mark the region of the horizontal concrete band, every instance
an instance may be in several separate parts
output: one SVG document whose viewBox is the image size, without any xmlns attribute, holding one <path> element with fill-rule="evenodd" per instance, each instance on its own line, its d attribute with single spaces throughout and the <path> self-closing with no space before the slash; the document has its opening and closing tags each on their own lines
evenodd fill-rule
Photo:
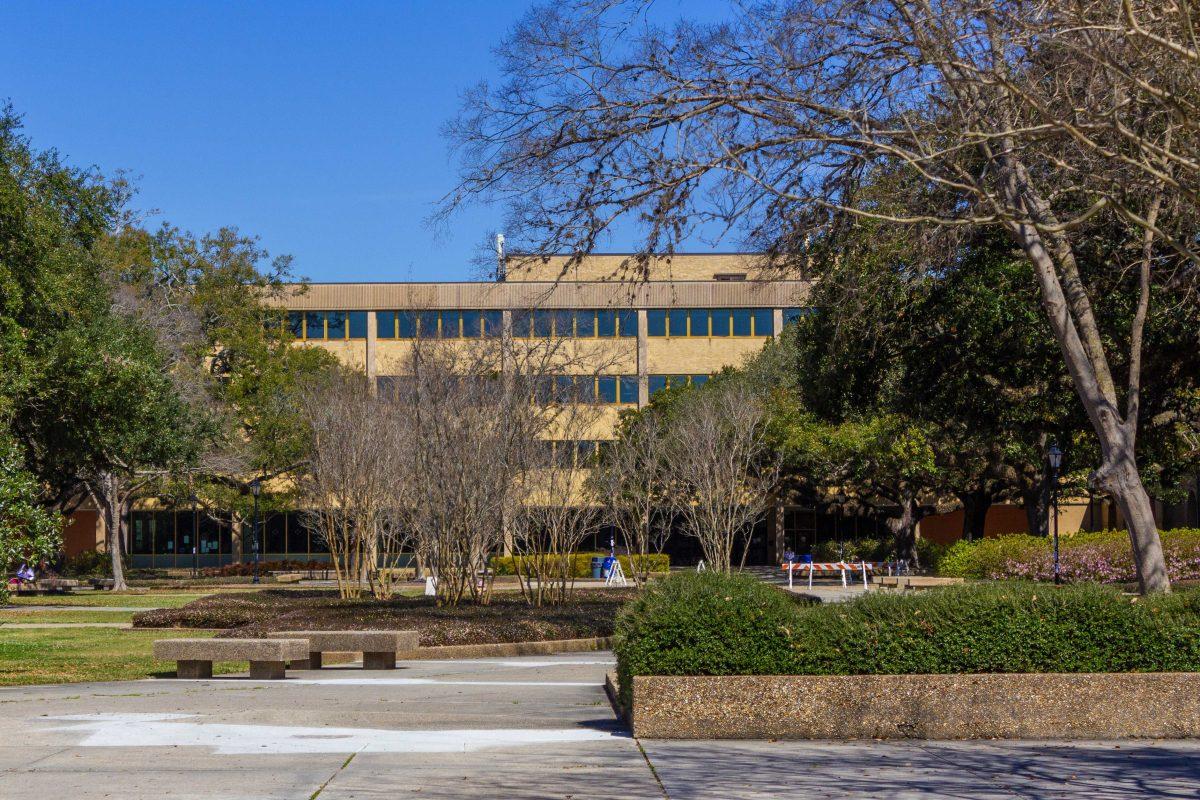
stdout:
<svg viewBox="0 0 1200 800">
<path fill-rule="evenodd" d="M 352 652 L 397 652 L 417 649 L 418 643 L 418 635 L 416 631 L 286 631 L 269 634 L 267 638 L 276 639 L 303 639 L 309 642 L 309 650 L 313 652 L 329 652 L 333 651 Z"/>
<path fill-rule="evenodd" d="M 1200 736 L 1200 673 L 1107 673 L 1099 674 L 1000 674 L 827 676 L 637 676 L 633 678 L 632 729 L 635 737 L 653 739 L 962 739 L 981 738 L 1034 739 L 1191 738 Z"/>
<path fill-rule="evenodd" d="M 206 638 L 183 638 L 154 641 L 153 654 L 156 659 L 165 660 L 212 661 L 282 661 L 307 658 L 309 654 L 309 642 L 304 639 L 228 639 Z"/>
<path fill-rule="evenodd" d="M 602 650 L 610 648 L 612 644 L 611 636 L 593 638 L 526 642 L 422 647 L 418 649 L 397 654 L 400 660 L 463 658 L 510 657 L 532 655 L 543 655 L 566 652 L 581 652 Z"/>
<path fill-rule="evenodd" d="M 561 282 L 456 283 L 427 284 L 401 283 L 311 284 L 302 291 L 290 289 L 278 297 L 266 298 L 266 303 L 295 310 L 493 309 L 552 308 L 630 308 L 787 307 L 800 306 L 807 302 L 811 284 L 804 281 L 752 281 L 730 282 L 705 281 L 623 282 Z"/>
</svg>

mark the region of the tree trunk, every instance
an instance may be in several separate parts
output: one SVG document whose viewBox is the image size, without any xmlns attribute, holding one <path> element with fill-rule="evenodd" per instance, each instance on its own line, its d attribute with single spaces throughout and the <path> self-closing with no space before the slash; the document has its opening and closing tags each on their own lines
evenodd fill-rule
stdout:
<svg viewBox="0 0 1200 800">
<path fill-rule="evenodd" d="M 916 544 L 916 527 L 920 519 L 918 506 L 915 498 L 905 497 L 900 504 L 900 515 L 887 518 L 887 525 L 893 536 L 895 550 L 897 559 L 905 561 L 909 564 L 911 569 L 919 569 L 920 565 Z"/>
<path fill-rule="evenodd" d="M 1109 493 L 1120 509 L 1125 519 L 1139 579 L 1141 593 L 1170 592 L 1170 582 L 1152 505 L 1132 457 L 1125 457 L 1105 464 L 1092 478 L 1092 485 Z"/>
<path fill-rule="evenodd" d="M 1027 523 L 1030 535 L 1045 537 L 1049 536 L 1049 520 L 1051 496 L 1050 482 L 1044 475 L 1037 483 L 1022 489 L 1021 494 L 1027 518 Z"/>
<path fill-rule="evenodd" d="M 113 575 L 113 591 L 123 591 L 128 589 L 123 570 L 122 549 L 123 518 L 119 487 L 120 479 L 112 472 L 102 472 L 97 477 L 92 488 L 92 495 L 99 508 L 105 531 L 105 546 L 110 555 Z"/>
<path fill-rule="evenodd" d="M 967 541 L 981 539 L 985 536 L 986 519 L 992 503 L 991 493 L 982 488 L 960 493 L 959 498 L 963 506 L 963 519 L 962 538 Z"/>
<path fill-rule="evenodd" d="M 1032 224 L 1021 222 L 1010 225 L 1010 231 L 1032 264 L 1042 293 L 1042 304 L 1078 394 L 1099 441 L 1103 463 L 1090 482 L 1111 495 L 1124 513 L 1142 592 L 1169 592 L 1170 586 L 1160 540 L 1149 500 L 1137 467 L 1135 445 L 1139 411 L 1136 401 L 1130 402 L 1128 418 L 1123 419 L 1119 411 L 1117 394 L 1099 328 L 1081 279 L 1069 241 L 1062 233 L 1045 234 Z M 1039 222 L 1052 227 L 1057 222 L 1044 199 L 1036 193 L 1026 168 L 1016 157 L 1017 148 L 1007 141 L 996 163 L 1007 201 L 1032 213 Z M 1134 365 L 1140 361 L 1140 338 L 1134 335 L 1129 359 Z M 1140 377 L 1135 366 L 1130 374 L 1130 389 L 1136 389 Z"/>
</svg>

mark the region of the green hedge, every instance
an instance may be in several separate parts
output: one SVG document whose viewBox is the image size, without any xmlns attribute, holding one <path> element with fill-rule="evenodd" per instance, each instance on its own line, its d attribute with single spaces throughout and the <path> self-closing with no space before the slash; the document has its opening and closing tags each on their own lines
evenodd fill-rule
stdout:
<svg viewBox="0 0 1200 800">
<path fill-rule="evenodd" d="M 628 703 L 633 675 L 659 674 L 670 675 L 777 674 L 794 670 L 793 635 L 800 622 L 798 605 L 792 597 L 748 575 L 725 575 L 714 572 L 682 572 L 650 584 L 638 598 L 625 605 L 616 621 L 614 649 L 617 655 L 619 681 L 624 702 Z"/>
<path fill-rule="evenodd" d="M 1112 588 L 1093 584 L 1057 587 L 1021 582 L 964 585 L 914 593 L 873 593 L 843 604 L 801 605 L 786 594 L 747 577 L 683 573 L 652 585 L 641 597 L 628 604 L 617 620 L 615 648 L 622 691 L 626 693 L 633 675 L 852 674 L 1042 672 L 1200 671 L 1200 590 L 1147 598 L 1131 598 Z"/>
<path fill-rule="evenodd" d="M 945 576 L 984 579 L 1050 580 L 1053 576 L 1052 542 L 1046 538 L 1018 534 L 984 539 L 974 542 L 959 541 L 939 560 L 938 573 Z M 1120 531 L 1080 532 L 1062 536 L 1060 540 L 1060 560 L 1063 577 L 1069 581 L 1096 581 L 1108 583 L 1136 582 L 1136 573 L 1127 531 Z M 1200 529 L 1172 529 L 1160 533 L 1170 580 L 1200 579 Z"/>
<path fill-rule="evenodd" d="M 1026 582 L 1006 582 L 958 586 L 910 594 L 872 593 L 846 604 L 821 606 L 804 610 L 805 621 L 794 640 L 798 672 L 805 674 L 893 674 L 916 673 L 1061 672 L 1200 671 L 1200 594 L 1192 590 L 1157 598 L 1134 598 L 1097 583 L 1057 587 Z"/>
<path fill-rule="evenodd" d="M 591 561 L 592 557 L 606 557 L 608 553 L 594 552 L 572 554 L 572 578 L 590 578 L 592 574 Z M 644 571 L 659 573 L 669 572 L 670 567 L 669 556 L 665 554 L 650 554 L 637 557 L 637 563 L 645 567 Z M 515 575 L 517 562 L 527 557 L 501 556 L 493 556 L 490 563 L 496 575 Z M 630 555 L 619 555 L 618 558 L 627 577 L 632 578 Z"/>
</svg>

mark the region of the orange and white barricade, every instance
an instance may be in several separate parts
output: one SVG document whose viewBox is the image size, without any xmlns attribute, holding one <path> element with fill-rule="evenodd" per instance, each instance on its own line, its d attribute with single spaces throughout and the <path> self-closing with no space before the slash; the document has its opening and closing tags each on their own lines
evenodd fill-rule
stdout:
<svg viewBox="0 0 1200 800">
<path fill-rule="evenodd" d="M 832 573 L 840 573 L 842 586 L 848 586 L 847 573 L 861 572 L 863 587 L 868 589 L 868 574 L 878 572 L 885 568 L 891 571 L 889 562 L 843 561 L 836 562 L 788 562 L 781 565 L 788 575 L 788 585 L 789 589 L 793 588 L 793 574 L 796 569 L 806 569 L 808 573 L 808 588 L 812 589 L 815 572 Z"/>
</svg>

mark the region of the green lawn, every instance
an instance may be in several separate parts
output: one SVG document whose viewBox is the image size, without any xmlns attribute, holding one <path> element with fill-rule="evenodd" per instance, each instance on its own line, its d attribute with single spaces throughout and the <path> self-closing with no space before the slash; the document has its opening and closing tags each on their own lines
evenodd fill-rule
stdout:
<svg viewBox="0 0 1200 800">
<path fill-rule="evenodd" d="M 7 624 L 20 623 L 89 623 L 96 622 L 107 623 L 131 622 L 134 612 L 105 610 L 83 611 L 64 611 L 14 610 L 0 609 L 0 628 Z"/>
<path fill-rule="evenodd" d="M 94 606 L 99 607 L 108 606 L 149 608 L 166 607 L 178 607 L 212 593 L 193 593 L 163 592 L 159 593 L 141 592 L 117 593 L 106 591 L 90 591 L 64 595 L 44 595 L 12 597 L 11 604 L 19 606 L 40 605 Z"/>
<path fill-rule="evenodd" d="M 169 630 L 128 630 L 97 628 L 77 628 L 22 630 L 5 630 L 0 627 L 0 686 L 139 679 L 155 675 L 174 674 L 174 662 L 155 661 L 152 657 L 152 642 L 156 639 L 212 636 L 210 632 Z M 244 663 L 214 663 L 214 672 L 227 673 L 246 670 Z"/>
</svg>

